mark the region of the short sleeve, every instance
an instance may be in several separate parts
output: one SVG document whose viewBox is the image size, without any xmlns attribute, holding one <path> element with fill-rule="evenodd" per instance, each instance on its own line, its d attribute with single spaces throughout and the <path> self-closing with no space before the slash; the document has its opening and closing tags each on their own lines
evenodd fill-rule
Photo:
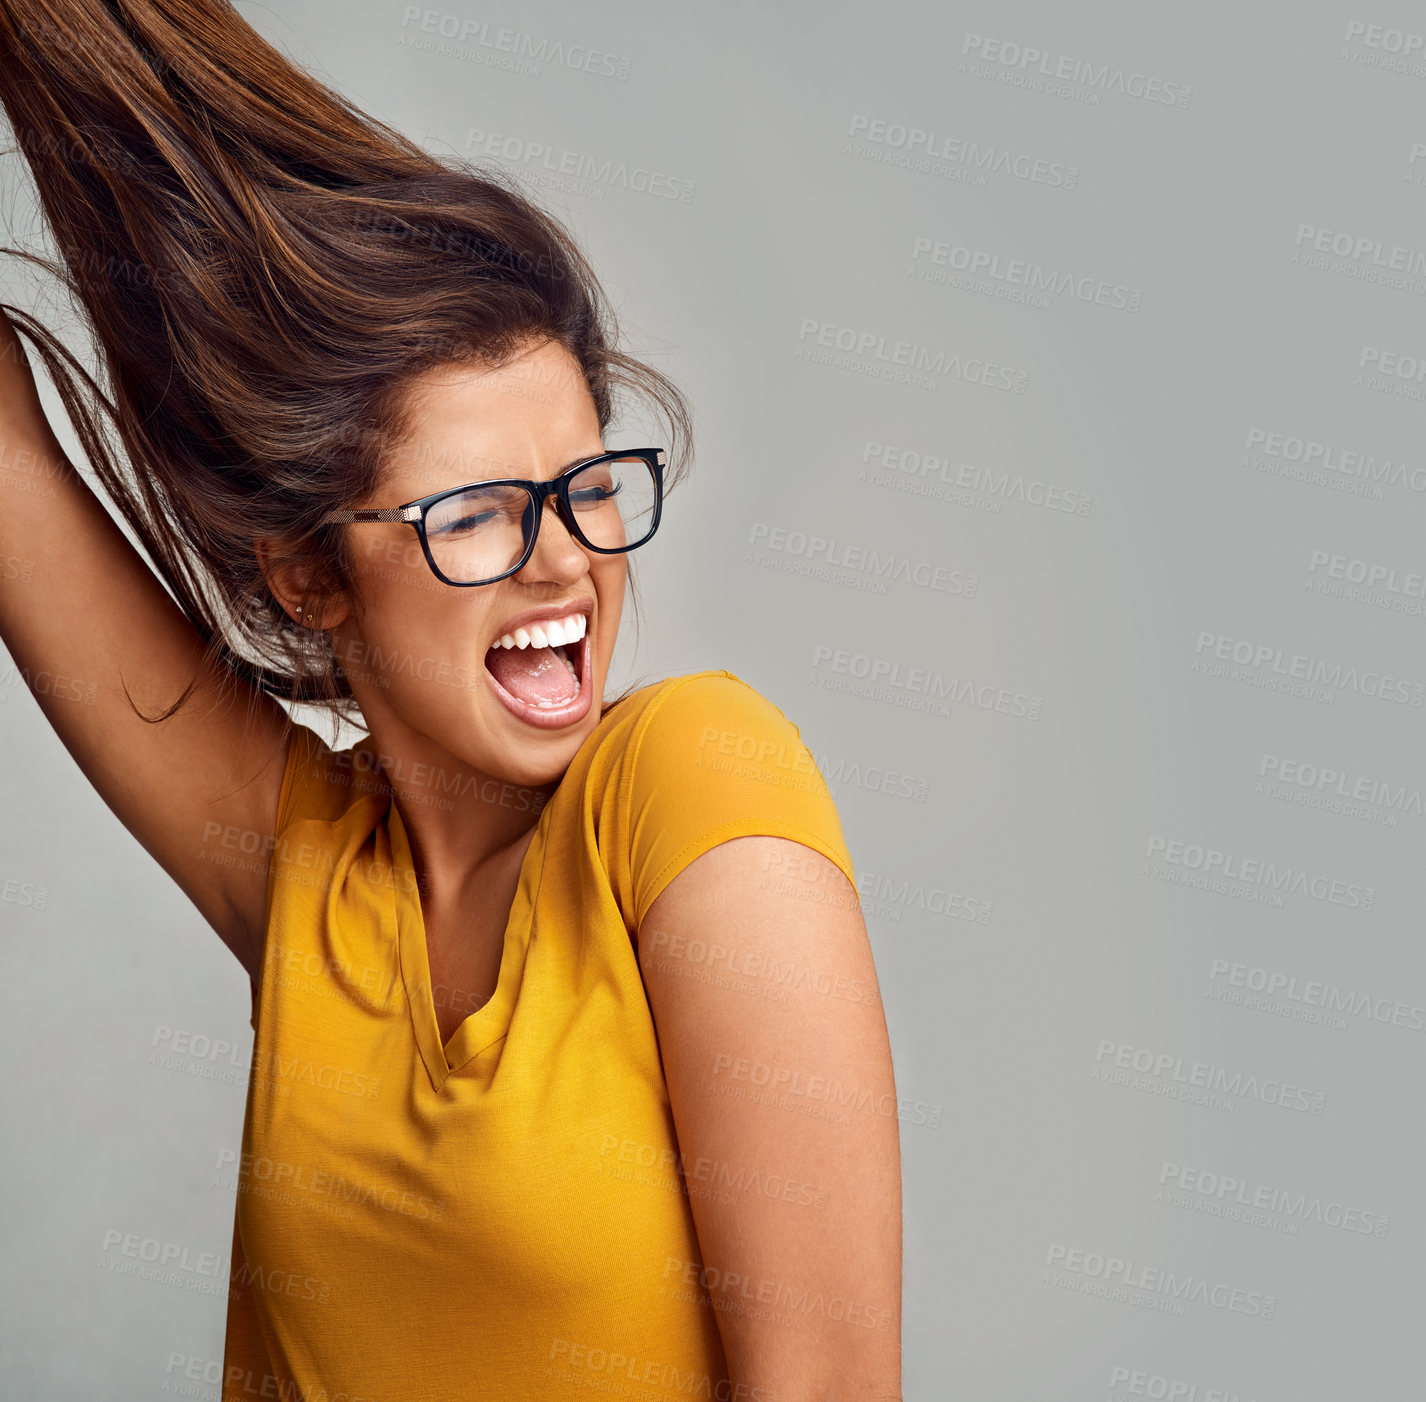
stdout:
<svg viewBox="0 0 1426 1402">
<path fill-rule="evenodd" d="M 833 862 L 855 886 L 855 874 L 834 801 L 797 727 L 778 707 L 751 686 L 727 671 L 710 671 L 678 679 L 663 688 L 644 713 L 633 741 L 623 796 L 627 842 L 626 899 L 636 932 L 655 899 L 676 875 L 707 850 L 736 837 L 762 835 L 784 837 L 815 850 Z"/>
</svg>

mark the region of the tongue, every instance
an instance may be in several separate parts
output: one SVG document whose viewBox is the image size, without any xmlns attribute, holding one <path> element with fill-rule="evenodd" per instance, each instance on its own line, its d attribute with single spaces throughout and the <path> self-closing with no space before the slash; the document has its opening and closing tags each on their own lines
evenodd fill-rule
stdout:
<svg viewBox="0 0 1426 1402">
<path fill-rule="evenodd" d="M 486 656 L 486 666 L 502 687 L 517 698 L 535 706 L 561 704 L 572 700 L 579 690 L 579 682 L 564 648 L 538 648 L 531 646 L 525 649 L 493 648 Z"/>
</svg>

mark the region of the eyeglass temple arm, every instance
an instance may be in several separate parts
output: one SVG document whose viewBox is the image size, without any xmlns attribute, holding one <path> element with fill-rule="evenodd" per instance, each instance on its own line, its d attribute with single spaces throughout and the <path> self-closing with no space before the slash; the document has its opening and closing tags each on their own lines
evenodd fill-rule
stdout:
<svg viewBox="0 0 1426 1402">
<path fill-rule="evenodd" d="M 321 524 L 369 522 L 416 522 L 420 516 L 420 508 L 415 506 L 384 509 L 339 510 L 333 511 L 323 518 Z"/>
</svg>

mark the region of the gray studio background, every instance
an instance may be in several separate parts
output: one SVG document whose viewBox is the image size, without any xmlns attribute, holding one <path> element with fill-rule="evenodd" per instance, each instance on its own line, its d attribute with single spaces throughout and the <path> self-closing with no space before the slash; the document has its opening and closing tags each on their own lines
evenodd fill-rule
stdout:
<svg viewBox="0 0 1426 1402">
<path fill-rule="evenodd" d="M 835 794 L 858 873 L 905 1103 L 905 1397 L 1279 1402 L 1420 1397 L 1422 1083 L 1426 965 L 1421 950 L 1426 581 L 1426 16 L 1409 4 L 1029 4 L 481 6 L 291 1 L 238 7 L 256 28 L 368 110 L 430 146 L 511 167 L 579 234 L 620 310 L 631 347 L 674 375 L 697 406 L 698 463 L 637 570 L 645 624 L 637 654 L 630 620 L 612 681 L 725 667 L 769 695 L 799 726 Z M 194 1056 L 171 1070 L 149 1061 L 173 1028 L 247 1052 L 249 993 L 238 963 L 92 792 L 6 658 L 1 678 L 0 1033 L 6 1150 L 0 1168 L 0 1392 L 54 1398 L 218 1397 L 172 1361 L 222 1359 L 223 1297 L 114 1274 L 106 1232 L 227 1253 L 245 1085 Z M 34 234 L 28 189 L 13 160 L 0 168 L 9 236 Z M 8 270 L 4 299 L 49 308 L 31 274 Z"/>
</svg>

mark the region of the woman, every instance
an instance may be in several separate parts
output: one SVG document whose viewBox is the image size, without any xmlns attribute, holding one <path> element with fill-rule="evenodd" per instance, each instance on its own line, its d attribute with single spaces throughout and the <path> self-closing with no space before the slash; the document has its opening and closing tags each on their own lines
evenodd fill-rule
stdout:
<svg viewBox="0 0 1426 1402">
<path fill-rule="evenodd" d="M 232 1248 L 223 1398 L 563 1399 L 593 1387 L 634 1397 L 899 1399 L 900 1199 L 896 1090 L 875 974 L 836 809 L 792 722 L 750 686 L 721 669 L 668 678 L 603 700 L 633 550 L 647 544 L 683 467 L 689 415 L 672 383 L 620 352 L 600 286 L 563 229 L 499 177 L 430 156 L 293 67 L 218 0 L 0 0 L 0 94 L 65 264 L 95 337 L 108 396 L 44 328 L 14 307 L 0 324 L 0 553 L 32 562 L 28 578 L 0 590 L 0 635 L 26 678 L 59 671 L 93 684 L 92 703 L 30 684 L 45 715 L 107 804 L 182 888 L 250 975 L 254 1040 Z M 17 328 L 45 362 L 99 479 L 152 558 L 170 596 L 65 458 L 41 408 Z M 670 448 L 607 449 L 617 388 L 643 393 L 668 425 Z M 362 742 L 336 753 L 278 701 L 319 704 L 368 731 Z"/>
</svg>

